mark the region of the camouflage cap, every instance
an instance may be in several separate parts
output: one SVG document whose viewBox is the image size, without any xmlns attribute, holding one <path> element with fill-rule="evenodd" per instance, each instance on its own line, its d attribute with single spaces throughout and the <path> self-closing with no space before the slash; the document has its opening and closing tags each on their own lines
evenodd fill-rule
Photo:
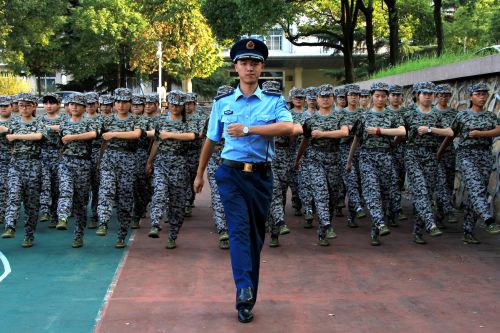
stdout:
<svg viewBox="0 0 500 333">
<path fill-rule="evenodd" d="M 487 84 L 483 83 L 484 82 L 480 82 L 478 83 L 474 83 L 470 85 L 467 89 L 469 95 L 472 95 L 472 93 L 480 91 L 484 91 L 489 92 L 489 88 L 488 88 Z"/>
<path fill-rule="evenodd" d="M 220 96 L 226 94 L 232 93 L 234 90 L 235 89 L 231 86 L 227 85 L 221 85 L 217 90 L 216 96 Z"/>
<path fill-rule="evenodd" d="M 133 105 L 144 105 L 145 103 L 145 99 L 143 95 L 135 94 L 133 94 L 132 99 L 132 101 L 131 99 Z"/>
<path fill-rule="evenodd" d="M 189 92 L 191 93 L 184 94 L 186 95 L 185 97 L 185 101 L 186 103 L 190 102 L 195 103 L 197 102 L 197 94 L 193 92 Z"/>
<path fill-rule="evenodd" d="M 23 101 L 32 103 L 36 105 L 37 103 L 38 105 L 38 98 L 34 95 L 30 93 L 26 93 L 22 92 L 17 95 L 17 102 Z"/>
<path fill-rule="evenodd" d="M 113 104 L 114 100 L 114 98 L 109 94 L 104 94 L 106 95 L 101 95 L 99 98 L 99 103 L 102 105 L 106 105 Z"/>
<path fill-rule="evenodd" d="M 344 87 L 348 95 L 351 94 L 360 94 L 360 86 L 356 84 L 348 84 Z"/>
<path fill-rule="evenodd" d="M 157 93 L 150 93 L 145 95 L 145 103 L 159 103 L 159 97 Z"/>
<path fill-rule="evenodd" d="M 4 95 L 0 96 L 0 106 L 10 106 L 12 104 L 12 100 L 10 96 L 7 96 Z"/>
<path fill-rule="evenodd" d="M 311 100 L 315 100 L 317 99 L 318 89 L 317 87 L 309 87 L 305 89 L 305 91 L 306 99 Z"/>
<path fill-rule="evenodd" d="M 417 92 L 430 93 L 435 93 L 435 84 L 431 82 L 420 82 L 418 86 Z"/>
<path fill-rule="evenodd" d="M 290 97 L 303 98 L 305 97 L 306 93 L 305 89 L 301 88 L 292 88 L 289 93 Z"/>
<path fill-rule="evenodd" d="M 317 90 L 317 94 L 320 96 L 325 96 L 332 95 L 334 94 L 334 90 L 332 85 L 328 84 L 324 84 L 324 85 L 319 86 Z"/>
<path fill-rule="evenodd" d="M 264 81 L 266 82 L 262 83 L 262 90 L 264 91 L 277 92 L 281 92 L 281 86 L 280 82 L 272 80 L 268 81 Z"/>
<path fill-rule="evenodd" d="M 132 97 L 132 91 L 128 88 L 118 88 L 114 90 L 114 101 L 131 101 Z"/>
<path fill-rule="evenodd" d="M 370 96 L 370 90 L 368 89 L 360 89 L 360 96 Z"/>
<path fill-rule="evenodd" d="M 443 93 L 450 94 L 452 93 L 452 89 L 451 85 L 447 84 L 440 84 L 435 86 L 435 92 L 438 93 L 445 94 Z"/>
<path fill-rule="evenodd" d="M 186 94 L 183 92 L 179 90 L 173 90 L 172 92 L 171 90 L 167 97 L 167 101 L 169 104 L 178 105 L 184 105 L 185 103 L 185 98 Z"/>
<path fill-rule="evenodd" d="M 339 87 L 341 88 L 336 88 L 334 91 L 334 95 L 337 97 L 345 97 L 347 93 L 347 89 L 346 91 L 345 87 Z"/>
<path fill-rule="evenodd" d="M 47 93 L 41 97 L 40 100 L 41 103 L 45 103 L 48 100 L 53 99 L 51 100 L 56 100 L 57 103 L 61 103 L 62 100 L 60 95 L 59 95 L 55 93 Z"/>
<path fill-rule="evenodd" d="M 87 103 L 86 94 L 78 93 L 74 93 L 69 96 L 68 95 L 67 102 L 68 104 L 71 103 L 82 105 L 84 105 L 84 107 Z"/>
<path fill-rule="evenodd" d="M 383 82 L 373 82 L 370 88 L 370 92 L 372 93 L 375 91 L 384 91 L 389 92 L 389 88 L 388 84 L 387 84 Z"/>
<path fill-rule="evenodd" d="M 413 84 L 412 89 L 412 93 L 416 93 L 418 91 L 421 84 L 421 82 L 417 82 Z"/>
<path fill-rule="evenodd" d="M 87 99 L 87 104 L 90 104 L 97 103 L 99 99 L 99 96 L 97 92 L 87 92 L 86 94 L 85 92 L 86 101 Z"/>
<path fill-rule="evenodd" d="M 11 100 L 11 103 L 14 104 L 18 103 L 17 95 L 12 95 L 10 96 Z"/>
<path fill-rule="evenodd" d="M 393 85 L 389 85 L 389 93 L 392 94 L 403 94 L 403 87 L 399 85 L 391 84 Z"/>
</svg>

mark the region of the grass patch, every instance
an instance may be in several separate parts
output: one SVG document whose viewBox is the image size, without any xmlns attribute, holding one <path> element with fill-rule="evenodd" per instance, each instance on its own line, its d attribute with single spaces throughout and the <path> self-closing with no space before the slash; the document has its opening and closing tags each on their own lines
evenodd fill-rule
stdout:
<svg viewBox="0 0 500 333">
<path fill-rule="evenodd" d="M 375 79 L 395 75 L 416 71 L 432 67 L 450 64 L 455 63 L 462 61 L 480 57 L 485 56 L 471 53 L 463 53 L 459 54 L 445 53 L 441 57 L 431 56 L 425 56 L 414 59 L 412 59 L 393 67 L 384 69 L 377 72 L 370 77 L 370 79 Z"/>
</svg>

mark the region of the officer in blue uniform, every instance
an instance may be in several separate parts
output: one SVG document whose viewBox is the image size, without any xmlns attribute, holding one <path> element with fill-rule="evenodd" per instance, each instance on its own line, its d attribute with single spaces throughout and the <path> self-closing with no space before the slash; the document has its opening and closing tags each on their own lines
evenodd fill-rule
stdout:
<svg viewBox="0 0 500 333">
<path fill-rule="evenodd" d="M 265 44 L 259 40 L 250 38 L 237 41 L 231 49 L 230 55 L 240 79 L 239 85 L 233 92 L 217 97 L 214 102 L 208 125 L 207 138 L 202 151 L 194 185 L 196 192 L 200 192 L 204 184 L 203 176 L 209 159 L 217 142 L 224 136 L 225 143 L 221 156 L 221 164 L 217 170 L 215 176 L 226 216 L 228 227 L 231 260 L 233 275 L 237 291 L 236 296 L 236 307 L 238 311 L 238 320 L 243 323 L 250 322 L 253 318 L 252 309 L 255 303 L 258 287 L 260 254 L 264 241 L 266 220 L 270 207 L 273 185 L 271 163 L 274 153 L 274 136 L 292 135 L 293 130 L 292 117 L 281 94 L 272 92 L 263 92 L 258 85 L 258 80 L 268 54 L 268 50 Z"/>
</svg>

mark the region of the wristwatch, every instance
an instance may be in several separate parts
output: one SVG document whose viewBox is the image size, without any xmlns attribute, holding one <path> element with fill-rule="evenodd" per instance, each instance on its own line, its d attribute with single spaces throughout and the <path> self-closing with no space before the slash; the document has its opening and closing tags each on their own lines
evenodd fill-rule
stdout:
<svg viewBox="0 0 500 333">
<path fill-rule="evenodd" d="M 430 127 L 429 126 L 427 132 L 430 133 L 432 133 L 432 128 Z"/>
<path fill-rule="evenodd" d="M 243 129 L 243 133 L 244 135 L 248 135 L 249 133 L 249 127 L 248 126 L 244 126 Z"/>
</svg>

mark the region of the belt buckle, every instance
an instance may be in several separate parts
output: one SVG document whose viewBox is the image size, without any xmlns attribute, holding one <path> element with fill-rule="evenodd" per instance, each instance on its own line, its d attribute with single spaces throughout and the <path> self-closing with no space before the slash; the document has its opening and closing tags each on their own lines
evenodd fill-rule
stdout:
<svg viewBox="0 0 500 333">
<path fill-rule="evenodd" d="M 248 163 L 244 162 L 243 165 L 243 172 L 253 172 L 253 163 Z"/>
</svg>

